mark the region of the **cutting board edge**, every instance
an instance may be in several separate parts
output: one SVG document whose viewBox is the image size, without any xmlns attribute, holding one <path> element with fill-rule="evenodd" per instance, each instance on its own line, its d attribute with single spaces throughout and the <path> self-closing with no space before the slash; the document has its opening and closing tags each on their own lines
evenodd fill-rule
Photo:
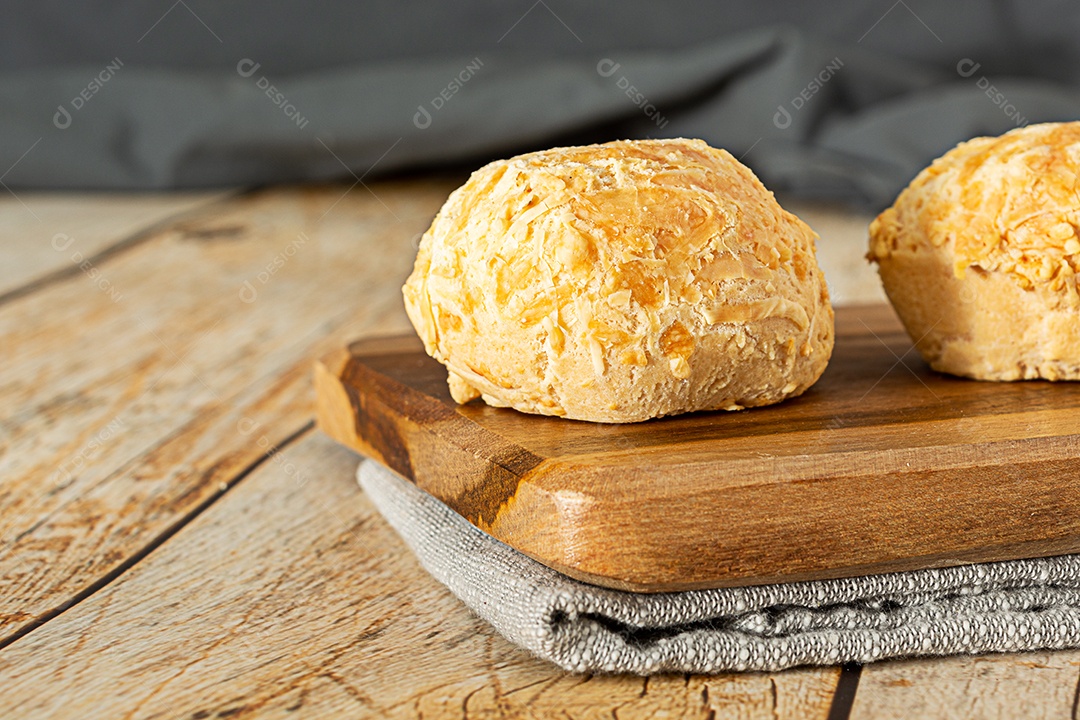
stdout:
<svg viewBox="0 0 1080 720">
<path fill-rule="evenodd" d="M 483 464 L 485 471 L 501 472 L 513 482 L 513 491 L 502 495 L 486 506 L 487 518 L 476 516 L 476 504 L 462 506 L 452 493 L 440 492 L 426 473 L 415 473 L 411 457 L 414 447 L 398 448 L 395 453 L 363 439 L 356 423 L 343 423 L 341 408 L 346 403 L 349 416 L 358 417 L 362 411 L 356 390 L 343 381 L 342 372 L 357 353 L 419 350 L 421 345 L 415 337 L 394 337 L 356 342 L 319 360 L 315 367 L 319 426 L 333 438 L 391 468 L 434 495 L 482 529 L 537 560 L 568 575 L 598 585 L 642 592 L 655 592 L 845 576 L 869 571 L 882 572 L 964 562 L 1013 559 L 1023 546 L 1026 557 L 1050 554 L 1037 549 L 1048 547 L 1078 549 L 1073 539 L 1080 537 L 1080 527 L 1070 528 L 1068 537 L 1006 542 L 989 547 L 969 548 L 954 544 L 934 553 L 909 554 L 902 557 L 799 572 L 764 573 L 752 568 L 729 572 L 721 577 L 694 578 L 674 581 L 661 573 L 615 567 L 601 567 L 580 558 L 580 533 L 560 531 L 567 526 L 556 509 L 544 512 L 540 502 L 527 498 L 528 493 L 552 495 L 560 490 L 558 476 L 582 471 L 572 460 L 537 457 L 526 470 L 513 470 L 514 462 L 500 464 L 499 452 L 529 452 L 447 406 L 444 401 L 403 386 L 396 389 L 413 393 L 407 403 L 389 393 L 387 410 L 395 403 L 424 405 L 438 420 L 436 432 L 415 422 L 409 431 L 422 433 L 426 441 L 451 447 Z M 535 524 L 539 513 L 561 538 L 550 535 L 544 542 L 531 542 L 513 527 L 515 514 Z M 475 450 L 477 436 L 488 436 L 504 448 L 484 458 Z M 471 448 L 453 442 L 456 432 L 470 436 Z M 803 484 L 828 483 L 832 478 L 799 478 Z M 1076 436 L 1053 438 L 1076 444 Z M 1080 498 L 1069 506 L 1080 512 Z M 968 470 L 978 473 L 979 466 L 968 466 Z"/>
</svg>

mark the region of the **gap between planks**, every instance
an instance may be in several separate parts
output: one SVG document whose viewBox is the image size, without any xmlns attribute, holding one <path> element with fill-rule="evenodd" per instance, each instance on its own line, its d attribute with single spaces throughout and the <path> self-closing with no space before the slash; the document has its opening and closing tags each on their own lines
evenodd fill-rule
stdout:
<svg viewBox="0 0 1080 720">
<path fill-rule="evenodd" d="M 0 575 L 11 579 L 0 596 L 0 629 L 11 632 L 63 606 L 204 501 L 261 454 L 311 418 L 310 363 L 354 336 L 401 331 L 407 324 L 397 290 L 412 261 L 411 231 L 427 223 L 447 189 L 431 183 L 401 183 L 380 188 L 402 217 L 392 222 L 376 202 L 355 194 L 346 203 L 340 187 L 283 189 L 216 206 L 193 222 L 186 220 L 114 258 L 107 267 L 111 281 L 126 294 L 123 302 L 86 289 L 78 275 L 0 307 L 0 332 L 12 357 L 0 394 L 15 413 L 0 422 L 13 433 L 0 441 L 9 475 L 0 535 L 14 543 L 0 565 Z M 236 295 L 238 287 L 295 244 L 298 232 L 308 244 L 270 283 L 260 284 L 257 304 Z M 329 203 L 336 208 L 332 217 L 323 212 Z"/>
<path fill-rule="evenodd" d="M 774 674 L 583 676 L 565 672 L 506 642 L 426 573 L 352 479 L 357 458 L 318 433 L 311 433 L 259 469 L 234 492 L 113 585 L 0 655 L 0 714 L 80 717 L 88 706 L 107 716 L 240 718 L 283 715 L 303 708 L 303 716 L 398 717 L 592 717 L 713 717 L 764 720 L 825 719 L 840 669 L 805 668 Z"/>
<path fill-rule="evenodd" d="M 220 492 L 209 496 L 185 515 L 181 517 L 114 568 L 76 594 L 69 600 L 4 638 L 0 638 L 0 650 L 21 639 L 85 600 L 114 582 L 174 536 L 213 505 L 257 469 L 277 454 L 312 431 L 315 425 L 314 420 L 309 420 L 302 426 L 288 435 L 279 443 L 270 447 L 230 479 L 223 480 Z"/>
<path fill-rule="evenodd" d="M 828 714 L 826 720 L 846 720 L 850 717 L 862 672 L 862 665 L 850 663 L 842 666 L 840 675 L 834 691 Z"/>
<path fill-rule="evenodd" d="M 82 271 L 82 265 L 88 263 L 95 267 L 121 254 L 155 238 L 160 233 L 170 229 L 177 223 L 196 217 L 217 206 L 252 196 L 262 188 L 249 188 L 228 193 L 157 219 L 87 256 L 79 264 L 73 261 L 59 268 L 48 271 L 22 284 L 0 293 L 0 306 L 26 296 L 77 275 Z"/>
</svg>

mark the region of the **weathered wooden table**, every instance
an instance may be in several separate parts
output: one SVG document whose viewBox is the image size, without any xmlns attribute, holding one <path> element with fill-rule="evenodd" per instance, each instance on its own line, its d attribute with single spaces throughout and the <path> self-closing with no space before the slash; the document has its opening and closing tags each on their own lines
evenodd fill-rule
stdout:
<svg viewBox="0 0 1080 720">
<path fill-rule="evenodd" d="M 774 674 L 632 677 L 577 676 L 560 671 L 505 642 L 424 572 L 353 482 L 356 457 L 313 430 L 312 360 L 352 338 L 408 330 L 398 294 L 419 237 L 455 181 L 429 180 L 367 185 L 269 189 L 245 193 L 121 196 L 19 194 L 0 200 L 0 661 L 0 717 L 246 717 L 251 716 L 458 717 L 1075 717 L 1080 651 L 880 663 L 862 668 L 812 668 Z M 794 206 L 821 234 L 820 254 L 837 302 L 879 299 L 877 280 L 861 259 L 866 218 L 818 207 Z"/>
</svg>

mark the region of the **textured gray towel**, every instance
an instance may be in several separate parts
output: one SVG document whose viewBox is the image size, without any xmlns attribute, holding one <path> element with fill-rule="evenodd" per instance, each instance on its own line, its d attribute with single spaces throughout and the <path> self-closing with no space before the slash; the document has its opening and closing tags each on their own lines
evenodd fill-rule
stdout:
<svg viewBox="0 0 1080 720">
<path fill-rule="evenodd" d="M 509 640 L 566 669 L 583 672 L 625 672 L 643 674 L 665 671 L 708 673 L 733 670 L 774 670 L 801 665 L 865 662 L 891 657 L 1080 647 L 1080 556 L 1075 555 L 868 576 L 848 579 L 659 594 L 640 594 L 610 590 L 578 582 L 550 569 L 480 531 L 437 500 L 377 464 L 365 460 L 357 473 L 361 485 L 386 519 L 408 543 L 428 571 Z"/>
</svg>

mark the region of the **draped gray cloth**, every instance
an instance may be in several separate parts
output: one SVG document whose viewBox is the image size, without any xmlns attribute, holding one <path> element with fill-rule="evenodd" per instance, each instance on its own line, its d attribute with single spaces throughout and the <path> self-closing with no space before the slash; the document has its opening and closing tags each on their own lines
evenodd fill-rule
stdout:
<svg viewBox="0 0 1080 720">
<path fill-rule="evenodd" d="M 364 461 L 357 472 L 362 488 L 431 574 L 507 639 L 570 671 L 650 674 L 664 671 L 702 673 L 751 670 L 768 671 L 803 665 L 831 665 L 899 657 L 1080 647 L 1080 556 L 1075 555 L 866 576 L 846 579 L 657 594 L 635 594 L 583 584 L 550 569 L 480 531 L 438 501 L 374 462 Z"/>
<path fill-rule="evenodd" d="M 490 3 L 343 4 L 263 2 L 64 3 L 12 3 L 0 11 L 0 179 L 7 188 L 169 188 L 335 179 L 367 181 L 389 172 L 449 165 L 466 169 L 493 158 L 558 144 L 649 136 L 698 136 L 741 157 L 775 190 L 882 206 L 932 158 L 961 140 L 1040 121 L 1080 117 L 1079 6 L 1033 2 L 937 2 L 824 3 L 638 2 L 573 4 L 560 0 Z"/>
</svg>

